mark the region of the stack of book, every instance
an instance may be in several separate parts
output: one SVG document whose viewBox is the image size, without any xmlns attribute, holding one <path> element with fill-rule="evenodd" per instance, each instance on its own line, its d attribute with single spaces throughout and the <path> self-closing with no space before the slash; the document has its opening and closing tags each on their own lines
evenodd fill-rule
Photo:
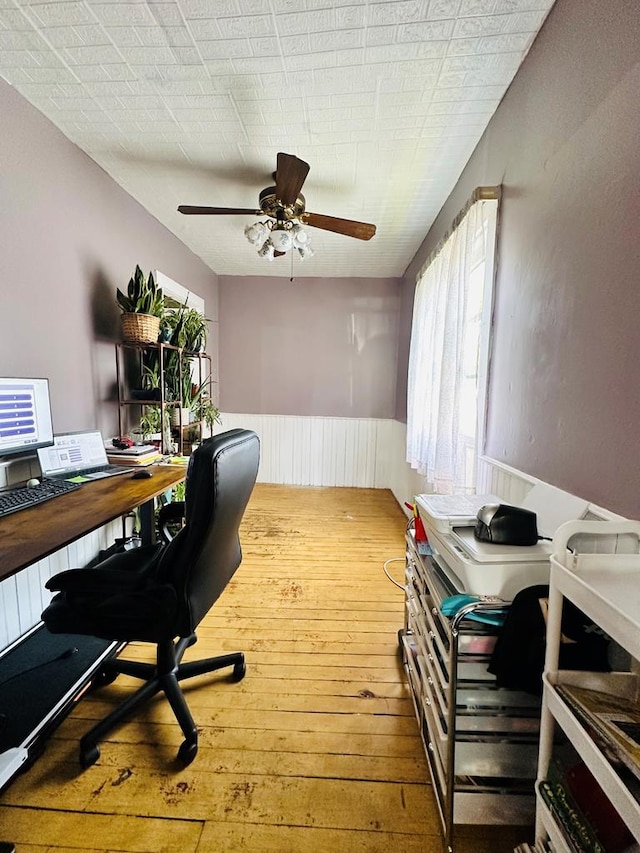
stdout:
<svg viewBox="0 0 640 853">
<path fill-rule="evenodd" d="M 575 853 L 626 853 L 635 850 L 633 837 L 617 812 L 582 761 L 570 765 L 552 762 L 549 767 L 547 780 L 540 783 L 540 793 L 556 820 L 558 826 L 569 848 Z"/>
<path fill-rule="evenodd" d="M 140 466 L 147 466 L 162 459 L 162 455 L 159 450 L 155 445 L 134 445 L 125 449 L 118 449 L 110 445 L 106 447 L 107 456 L 109 463 L 126 465 L 127 467 Z"/>
<path fill-rule="evenodd" d="M 557 690 L 565 702 L 569 705 L 590 735 L 618 773 L 625 770 L 630 771 L 635 778 L 635 784 L 629 785 L 629 781 L 625 774 L 624 778 L 637 800 L 640 796 L 640 706 L 629 698 L 572 685 L 558 685 Z"/>
<path fill-rule="evenodd" d="M 627 853 L 636 848 L 633 836 L 583 761 L 577 758 L 571 759 L 555 757 L 549 766 L 547 780 L 540 783 L 540 793 L 554 816 L 570 849 L 576 853 Z M 570 708 L 636 799 L 640 799 L 640 710 L 632 699 L 569 684 L 558 684 L 557 691 Z"/>
</svg>

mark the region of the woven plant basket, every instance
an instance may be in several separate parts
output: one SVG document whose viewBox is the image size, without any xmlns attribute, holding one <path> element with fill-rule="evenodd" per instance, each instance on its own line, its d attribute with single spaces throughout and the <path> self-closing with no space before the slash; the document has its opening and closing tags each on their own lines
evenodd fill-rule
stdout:
<svg viewBox="0 0 640 853">
<path fill-rule="evenodd" d="M 152 315 L 137 313 L 122 313 L 122 334 L 125 341 L 137 343 L 154 343 L 158 340 L 160 324 L 160 318 Z"/>
</svg>

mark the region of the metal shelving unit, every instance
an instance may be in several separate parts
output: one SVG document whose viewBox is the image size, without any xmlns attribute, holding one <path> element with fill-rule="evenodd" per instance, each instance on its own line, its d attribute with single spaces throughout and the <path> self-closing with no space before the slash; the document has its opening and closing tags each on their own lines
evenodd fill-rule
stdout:
<svg viewBox="0 0 640 853">
<path fill-rule="evenodd" d="M 498 628 L 470 619 L 475 612 L 500 609 L 494 604 L 478 602 L 463 607 L 452 619 L 442 615 L 440 605 L 445 597 L 458 593 L 436 561 L 442 557 L 419 555 L 412 530 L 408 530 L 406 540 L 406 622 L 400 638 L 404 662 L 431 774 L 444 833 L 446 850 L 453 851 L 454 829 L 457 824 L 487 824 L 532 825 L 535 811 L 534 785 L 538 747 L 540 701 L 538 697 L 515 690 L 498 688 L 487 668 L 497 636 Z"/>
<path fill-rule="evenodd" d="M 203 438 L 204 423 L 203 419 L 185 422 L 183 409 L 179 401 L 167 399 L 167 388 L 166 375 L 168 358 L 175 353 L 178 357 L 178 380 L 181 388 L 184 365 L 189 364 L 195 384 L 200 386 L 204 383 L 208 390 L 201 401 L 213 400 L 212 358 L 205 352 L 190 352 L 166 343 L 142 344 L 130 342 L 117 342 L 116 347 L 116 372 L 119 414 L 119 435 L 125 435 L 130 428 L 128 412 L 134 411 L 139 412 L 146 407 L 160 408 L 161 438 L 161 452 L 171 454 L 175 443 L 180 453 L 190 453 L 190 444 L 186 439 L 186 431 L 197 430 L 198 440 Z M 159 385 L 157 397 L 145 399 L 138 394 L 132 397 L 133 383 L 142 383 L 144 356 L 148 353 L 157 353 Z M 177 414 L 169 429 L 164 428 L 167 416 L 170 420 L 172 411 Z"/>
</svg>

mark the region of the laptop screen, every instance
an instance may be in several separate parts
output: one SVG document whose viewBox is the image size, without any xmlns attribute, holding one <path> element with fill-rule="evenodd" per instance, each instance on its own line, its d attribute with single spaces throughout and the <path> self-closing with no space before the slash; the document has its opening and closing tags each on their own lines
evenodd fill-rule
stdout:
<svg viewBox="0 0 640 853">
<path fill-rule="evenodd" d="M 54 436 L 54 445 L 38 450 L 38 457 L 43 477 L 71 473 L 76 473 L 86 469 L 108 464 L 105 447 L 100 430 L 61 434 Z"/>
</svg>

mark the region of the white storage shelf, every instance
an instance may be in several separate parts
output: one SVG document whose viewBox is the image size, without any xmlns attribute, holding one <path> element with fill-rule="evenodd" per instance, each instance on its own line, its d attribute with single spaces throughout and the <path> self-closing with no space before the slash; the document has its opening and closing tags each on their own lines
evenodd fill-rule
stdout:
<svg viewBox="0 0 640 853">
<path fill-rule="evenodd" d="M 568 845 L 563 835 L 559 829 L 550 811 L 541 796 L 537 792 L 537 798 L 536 813 L 537 819 L 543 825 L 549 840 L 555 853 L 573 853 L 572 849 Z"/>
<path fill-rule="evenodd" d="M 570 599 L 610 636 L 635 658 L 640 660 L 640 556 L 621 554 L 611 555 L 590 554 L 568 557 L 569 565 L 564 567 L 555 557 L 551 558 L 551 581 L 563 595 Z"/>
<path fill-rule="evenodd" d="M 640 543 L 640 524 L 635 522 L 583 522 L 565 523 L 556 533 L 551 561 L 551 576 L 543 702 L 542 707 L 538 782 L 545 780 L 552 756 L 555 724 L 560 727 L 636 839 L 640 842 L 640 804 L 558 692 L 556 687 L 563 684 L 585 687 L 628 699 L 630 703 L 637 704 L 640 691 L 638 676 L 630 673 L 593 673 L 558 671 L 558 659 L 562 604 L 565 597 L 571 601 L 608 635 L 639 661 L 640 654 L 640 554 L 597 553 L 577 554 L 568 552 L 567 545 L 572 537 L 589 537 L 592 543 L 600 536 L 608 538 L 615 543 L 616 537 L 633 533 Z M 555 818 L 537 790 L 536 805 L 536 835 L 538 840 L 549 838 L 555 850 L 570 852 L 570 848 L 558 827 Z"/>
</svg>

